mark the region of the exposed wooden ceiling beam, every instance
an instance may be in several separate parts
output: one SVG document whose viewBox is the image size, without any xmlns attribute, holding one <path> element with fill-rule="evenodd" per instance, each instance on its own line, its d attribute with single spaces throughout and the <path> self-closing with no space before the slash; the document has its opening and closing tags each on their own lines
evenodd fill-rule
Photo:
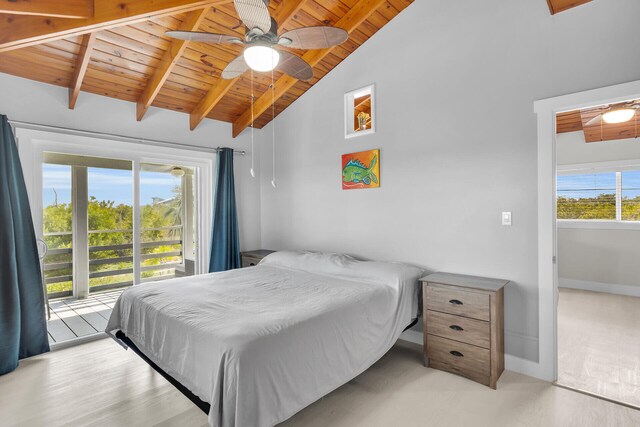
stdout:
<svg viewBox="0 0 640 427">
<path fill-rule="evenodd" d="M 194 130 L 201 122 L 213 109 L 233 86 L 239 78 L 228 80 L 220 78 L 218 81 L 209 91 L 190 114 L 190 129 Z M 304 0 L 288 0 L 282 2 L 279 8 L 274 11 L 273 17 L 278 24 L 279 30 L 287 26 L 304 4 Z"/>
<path fill-rule="evenodd" d="M 220 101 L 237 81 L 240 78 L 229 79 L 229 80 L 220 78 L 217 83 L 213 86 L 190 114 L 190 129 L 194 130 L 199 124 Z"/>
<path fill-rule="evenodd" d="M 20 15 L 27 15 L 44 16 L 64 18 L 88 18 L 93 16 L 93 12 L 94 0 L 39 0 L 35 1 L 25 0 L 0 0 L 0 13 L 6 13 Z"/>
<path fill-rule="evenodd" d="M 119 1 L 109 0 L 94 0 L 94 14 L 91 18 L 83 19 L 70 19 L 9 14 L 0 15 L 0 52 L 6 51 L 68 37 L 80 35 L 95 31 L 131 24 L 147 20 L 153 17 L 181 13 L 203 8 L 209 6 L 227 3 L 233 0 L 123 0 Z"/>
<path fill-rule="evenodd" d="M 592 1 L 593 0 L 547 0 L 548 6 L 552 15 L 556 14 Z"/>
<path fill-rule="evenodd" d="M 377 8 L 383 4 L 388 0 L 359 0 L 341 19 L 336 22 L 335 27 L 341 28 L 351 33 L 371 15 L 375 12 Z M 298 80 L 288 75 L 284 75 L 275 82 L 274 99 L 277 100 L 296 84 Z M 272 104 L 272 95 L 269 89 L 254 102 L 254 117 L 258 117 L 270 108 Z M 314 68 L 326 56 L 334 49 L 330 49 L 312 50 L 308 51 L 301 57 Z M 251 123 L 252 115 L 250 107 L 240 117 L 234 121 L 232 132 L 233 137 L 237 136 Z"/>
<path fill-rule="evenodd" d="M 358 109 L 371 101 L 371 95 L 365 95 L 354 105 L 354 110 L 358 110 Z"/>
<path fill-rule="evenodd" d="M 304 4 L 304 0 L 289 0 L 285 1 L 283 0 L 280 5 L 273 13 L 273 17 L 278 24 L 278 27 L 280 34 L 284 28 L 285 28 L 300 10 Z"/>
<path fill-rule="evenodd" d="M 69 109 L 74 109 L 82 84 L 85 75 L 87 70 L 93 48 L 96 38 L 96 32 L 85 34 L 82 39 L 81 47 L 78 55 L 73 78 L 69 90 Z"/>
<path fill-rule="evenodd" d="M 137 103 L 136 110 L 136 117 L 139 122 L 144 116 L 160 91 L 164 83 L 171 73 L 174 67 L 184 52 L 188 44 L 187 40 L 172 40 L 171 46 L 165 52 L 160 64 L 147 84 Z M 206 6 L 206 8 L 189 12 L 180 26 L 179 30 L 184 31 L 196 31 L 211 8 Z"/>
</svg>

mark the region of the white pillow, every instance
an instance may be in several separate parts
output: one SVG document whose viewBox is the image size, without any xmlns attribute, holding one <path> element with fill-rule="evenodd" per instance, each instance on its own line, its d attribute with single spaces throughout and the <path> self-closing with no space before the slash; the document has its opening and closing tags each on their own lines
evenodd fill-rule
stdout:
<svg viewBox="0 0 640 427">
<path fill-rule="evenodd" d="M 418 279 L 424 275 L 425 271 L 420 268 L 397 262 L 364 261 L 345 254 L 312 252 L 306 251 L 281 251 L 270 254 L 261 260 L 260 265 L 270 265 L 344 279 L 375 284 L 392 287 L 395 291 L 407 296 L 410 305 L 411 319 L 417 318 L 419 314 L 420 300 L 420 284 Z"/>
<path fill-rule="evenodd" d="M 397 262 L 367 261 L 359 260 L 349 255 L 334 253 L 326 253 L 303 251 L 279 251 L 269 255 L 261 261 L 260 265 L 272 265 L 319 274 L 333 276 L 360 281 L 388 284 L 415 284 L 424 273 L 424 269 Z"/>
</svg>

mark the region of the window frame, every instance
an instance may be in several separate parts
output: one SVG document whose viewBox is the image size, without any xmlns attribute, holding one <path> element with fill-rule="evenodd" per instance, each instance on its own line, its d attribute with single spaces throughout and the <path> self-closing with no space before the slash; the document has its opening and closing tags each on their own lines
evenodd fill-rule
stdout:
<svg viewBox="0 0 640 427">
<path fill-rule="evenodd" d="M 376 132 L 377 121 L 376 112 L 376 86 L 374 82 L 365 86 L 345 93 L 344 98 L 344 113 L 345 139 L 355 138 L 356 137 L 373 134 Z M 354 102 L 356 95 L 365 91 L 370 91 L 371 101 L 371 126 L 367 129 L 358 131 L 353 129 L 354 121 Z"/>
<path fill-rule="evenodd" d="M 169 165 L 176 164 L 194 169 L 195 204 L 194 208 L 197 215 L 194 224 L 196 228 L 196 241 L 195 274 L 207 273 L 210 252 L 211 216 L 213 209 L 213 186 L 216 156 L 214 151 L 198 146 L 180 148 L 142 140 L 134 142 L 125 137 L 94 135 L 87 136 L 83 132 L 43 130 L 18 127 L 15 133 L 30 204 L 33 222 L 37 237 L 42 239 L 42 204 L 42 173 L 43 153 L 47 152 L 131 161 L 133 177 L 134 228 L 134 281 L 140 282 L 140 265 L 135 259 L 141 252 L 141 237 L 135 233 L 141 229 L 139 210 L 140 174 L 141 164 L 145 163 Z"/>
<path fill-rule="evenodd" d="M 640 171 L 640 159 L 631 159 L 627 160 L 623 160 L 574 164 L 557 165 L 557 176 L 562 176 L 601 173 L 616 173 L 616 220 L 576 219 L 561 219 L 557 218 L 557 187 L 555 200 L 556 206 L 556 222 L 558 228 L 573 229 L 597 229 L 620 230 L 640 230 L 640 221 L 636 221 L 622 220 L 622 186 L 621 173 L 627 171 Z"/>
</svg>

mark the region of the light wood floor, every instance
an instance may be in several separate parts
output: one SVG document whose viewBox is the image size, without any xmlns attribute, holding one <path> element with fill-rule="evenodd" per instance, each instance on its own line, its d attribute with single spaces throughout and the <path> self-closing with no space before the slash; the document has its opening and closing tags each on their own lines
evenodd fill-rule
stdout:
<svg viewBox="0 0 640 427">
<path fill-rule="evenodd" d="M 50 344 L 58 343 L 95 334 L 104 332 L 115 302 L 124 289 L 111 290 L 111 291 L 92 293 L 89 297 L 81 299 L 69 298 L 50 300 L 51 317 L 47 323 Z"/>
<path fill-rule="evenodd" d="M 567 386 L 640 407 L 640 298 L 571 289 L 560 289 L 558 308 L 558 383 Z"/>
<path fill-rule="evenodd" d="M 279 427 L 319 427 L 492 426 L 582 426 L 640 426 L 640 412 L 615 404 L 557 387 L 535 379 L 507 371 L 502 376 L 495 391 L 457 376 L 422 367 L 421 347 L 400 341 L 388 354 L 362 375 L 299 413 Z M 206 415 L 130 351 L 126 351 L 109 338 L 21 361 L 15 372 L 0 377 L 0 425 L 9 426 L 206 426 Z"/>
</svg>

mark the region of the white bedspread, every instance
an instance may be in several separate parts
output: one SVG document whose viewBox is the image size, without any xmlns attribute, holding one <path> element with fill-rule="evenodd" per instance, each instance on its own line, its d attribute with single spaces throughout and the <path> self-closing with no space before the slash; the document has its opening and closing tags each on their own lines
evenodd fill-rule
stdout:
<svg viewBox="0 0 640 427">
<path fill-rule="evenodd" d="M 121 330 L 155 363 L 210 405 L 209 422 L 211 426 L 231 427 L 271 426 L 285 420 L 306 406 L 362 373 L 390 349 L 406 326 L 416 317 L 418 280 L 422 270 L 402 264 L 358 261 L 343 255 L 293 252 L 278 252 L 267 257 L 255 267 L 138 285 L 127 289 L 117 301 L 107 327 L 109 334 Z"/>
</svg>

